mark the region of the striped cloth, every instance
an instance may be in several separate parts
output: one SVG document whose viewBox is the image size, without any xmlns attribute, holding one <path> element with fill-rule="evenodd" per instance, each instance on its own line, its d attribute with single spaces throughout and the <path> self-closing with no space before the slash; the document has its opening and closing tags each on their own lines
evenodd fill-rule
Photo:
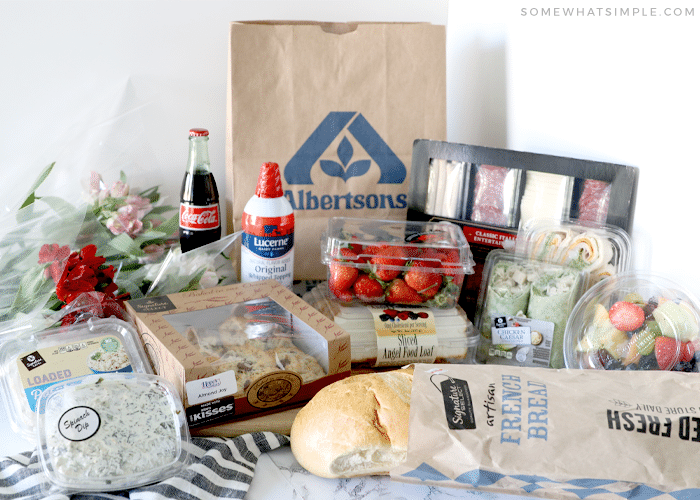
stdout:
<svg viewBox="0 0 700 500">
<path fill-rule="evenodd" d="M 10 457 L 0 458 L 0 499 L 25 500 L 43 499 L 52 500 L 105 500 L 109 499 L 162 500 L 167 499 L 210 500 L 244 498 L 252 481 L 257 461 L 261 454 L 288 444 L 290 440 L 286 436 L 268 432 L 256 432 L 233 438 L 191 438 L 189 451 L 192 455 L 192 463 L 182 472 L 159 483 L 126 491 L 68 495 L 56 493 L 48 493 L 49 481 L 43 472 L 37 452 L 26 452 Z"/>
</svg>

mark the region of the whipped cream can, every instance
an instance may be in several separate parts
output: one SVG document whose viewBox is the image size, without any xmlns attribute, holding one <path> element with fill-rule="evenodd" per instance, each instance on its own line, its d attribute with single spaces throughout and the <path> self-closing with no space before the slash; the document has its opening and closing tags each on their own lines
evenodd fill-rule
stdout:
<svg viewBox="0 0 700 500">
<path fill-rule="evenodd" d="M 241 282 L 249 282 L 274 279 L 290 289 L 293 285 L 294 267 L 294 213 L 290 203 L 283 194 L 278 163 L 264 163 L 261 167 L 255 193 L 247 203 L 242 214 Z"/>
</svg>

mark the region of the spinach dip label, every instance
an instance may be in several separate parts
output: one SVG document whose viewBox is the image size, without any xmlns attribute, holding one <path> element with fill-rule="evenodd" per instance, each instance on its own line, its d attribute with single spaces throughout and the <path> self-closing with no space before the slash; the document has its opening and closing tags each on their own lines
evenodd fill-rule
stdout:
<svg viewBox="0 0 700 500">
<path fill-rule="evenodd" d="M 83 441 L 93 436 L 99 430 L 101 423 L 100 415 L 92 408 L 85 406 L 78 406 L 70 409 L 63 413 L 58 422 L 58 432 L 66 439 L 72 441 Z"/>
</svg>

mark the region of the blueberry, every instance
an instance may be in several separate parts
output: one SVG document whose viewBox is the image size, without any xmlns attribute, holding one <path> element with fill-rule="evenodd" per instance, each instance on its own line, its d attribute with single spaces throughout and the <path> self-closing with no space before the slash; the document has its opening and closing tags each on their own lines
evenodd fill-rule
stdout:
<svg viewBox="0 0 700 500">
<path fill-rule="evenodd" d="M 641 370 L 658 370 L 659 368 L 658 363 L 654 354 L 649 354 L 651 355 L 642 356 L 640 359 L 638 368 Z"/>
</svg>

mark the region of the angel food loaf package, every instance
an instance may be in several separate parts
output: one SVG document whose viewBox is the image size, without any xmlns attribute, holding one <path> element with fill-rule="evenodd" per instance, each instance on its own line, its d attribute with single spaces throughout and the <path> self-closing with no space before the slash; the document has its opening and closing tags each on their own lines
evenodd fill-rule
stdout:
<svg viewBox="0 0 700 500">
<path fill-rule="evenodd" d="M 478 352 L 478 360 L 483 363 L 490 363 L 560 368 L 564 367 L 563 341 L 568 318 L 581 295 L 585 277 L 581 272 L 571 268 L 530 259 L 501 250 L 495 250 L 488 255 L 477 311 L 476 322 L 481 335 L 481 342 Z"/>
<path fill-rule="evenodd" d="M 392 478 L 400 481 L 551 498 L 672 498 L 662 493 L 674 491 L 674 498 L 695 498 L 700 491 L 700 480 L 693 459 L 700 448 L 700 379 L 692 374 L 675 372 L 580 370 L 557 370 L 494 365 L 419 365 L 414 368 L 406 461 L 391 471 Z"/>
<path fill-rule="evenodd" d="M 182 395 L 190 427 L 289 409 L 308 400 L 322 387 L 347 375 L 350 369 L 350 346 L 347 333 L 322 314 L 277 281 L 267 280 L 129 301 L 126 308 L 135 318 L 141 339 L 157 373 L 171 382 Z"/>
</svg>

